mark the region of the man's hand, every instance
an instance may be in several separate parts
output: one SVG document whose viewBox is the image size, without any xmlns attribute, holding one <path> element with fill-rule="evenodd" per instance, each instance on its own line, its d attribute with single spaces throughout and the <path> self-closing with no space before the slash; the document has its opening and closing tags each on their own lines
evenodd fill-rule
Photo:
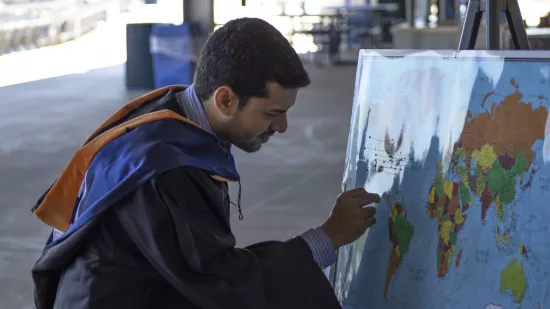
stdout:
<svg viewBox="0 0 550 309">
<path fill-rule="evenodd" d="M 323 229 L 327 234 L 336 248 L 351 243 L 357 239 L 370 227 L 376 223 L 376 217 L 375 219 L 376 209 L 373 207 L 362 208 L 372 203 L 380 203 L 380 195 L 366 192 L 364 188 L 359 188 L 347 191 L 338 196 L 330 216 L 322 226 Z"/>
</svg>

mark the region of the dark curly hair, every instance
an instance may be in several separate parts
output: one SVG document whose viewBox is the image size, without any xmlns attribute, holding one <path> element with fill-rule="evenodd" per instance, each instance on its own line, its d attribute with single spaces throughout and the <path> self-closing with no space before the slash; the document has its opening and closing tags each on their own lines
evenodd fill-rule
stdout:
<svg viewBox="0 0 550 309">
<path fill-rule="evenodd" d="M 268 97 L 266 82 L 275 82 L 286 88 L 298 89 L 309 85 L 310 80 L 301 60 L 289 42 L 279 31 L 266 21 L 256 18 L 240 18 L 228 22 L 212 34 L 208 39 L 200 54 L 194 78 L 194 86 L 199 99 L 203 102 L 208 99 L 218 87 L 226 85 L 232 88 L 239 97 L 241 107 L 245 105 L 250 97 Z"/>
</svg>

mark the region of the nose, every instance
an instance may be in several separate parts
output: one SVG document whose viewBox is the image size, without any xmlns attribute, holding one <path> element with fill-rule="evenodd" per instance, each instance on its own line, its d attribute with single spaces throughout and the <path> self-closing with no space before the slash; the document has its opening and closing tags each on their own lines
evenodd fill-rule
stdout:
<svg viewBox="0 0 550 309">
<path fill-rule="evenodd" d="M 274 132 L 283 133 L 287 130 L 288 126 L 287 117 L 286 113 L 279 115 L 274 121 L 270 127 L 270 130 Z"/>
</svg>

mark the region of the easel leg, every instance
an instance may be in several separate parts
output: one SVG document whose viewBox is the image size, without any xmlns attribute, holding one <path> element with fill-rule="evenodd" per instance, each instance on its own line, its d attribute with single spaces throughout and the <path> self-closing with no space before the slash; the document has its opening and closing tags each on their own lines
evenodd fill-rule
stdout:
<svg viewBox="0 0 550 309">
<path fill-rule="evenodd" d="M 523 24 L 523 18 L 522 20 L 520 9 L 517 0 L 506 0 L 506 7 L 505 11 L 510 32 L 514 46 L 516 50 L 530 50 L 530 46 L 525 28 Z"/>
<path fill-rule="evenodd" d="M 500 10 L 498 0 L 485 0 L 486 6 L 485 10 L 486 18 L 486 39 L 487 43 L 486 50 L 500 50 L 500 20 L 499 16 Z"/>
<path fill-rule="evenodd" d="M 470 50 L 475 48 L 478 33 L 480 24 L 481 23 L 482 13 L 480 0 L 470 0 L 468 4 L 466 15 L 464 23 L 459 44 L 459 50 Z"/>
</svg>

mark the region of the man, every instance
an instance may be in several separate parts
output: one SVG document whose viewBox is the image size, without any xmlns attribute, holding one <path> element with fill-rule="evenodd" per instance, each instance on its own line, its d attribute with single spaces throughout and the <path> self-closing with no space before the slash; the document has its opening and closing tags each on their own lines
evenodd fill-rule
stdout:
<svg viewBox="0 0 550 309">
<path fill-rule="evenodd" d="M 294 105 L 298 89 L 309 85 L 309 79 L 298 56 L 284 37 L 268 23 L 258 19 L 239 19 L 230 22 L 212 34 L 201 53 L 193 84 L 189 87 L 169 87 L 152 92 L 128 104 L 101 125 L 77 152 L 57 180 L 33 208 L 34 215 L 54 228 L 43 253 L 33 269 L 37 309 L 118 308 L 340 308 L 336 298 L 321 269 L 333 264 L 336 248 L 355 240 L 375 223 L 374 208 L 362 207 L 379 201 L 379 196 L 367 193 L 362 189 L 348 191 L 339 196 L 331 214 L 324 224 L 290 240 L 259 243 L 243 249 L 236 248 L 229 220 L 230 200 L 226 182 L 240 180 L 230 150 L 231 144 L 250 153 L 256 151 L 275 133 L 283 133 L 287 127 L 286 113 Z"/>
</svg>

